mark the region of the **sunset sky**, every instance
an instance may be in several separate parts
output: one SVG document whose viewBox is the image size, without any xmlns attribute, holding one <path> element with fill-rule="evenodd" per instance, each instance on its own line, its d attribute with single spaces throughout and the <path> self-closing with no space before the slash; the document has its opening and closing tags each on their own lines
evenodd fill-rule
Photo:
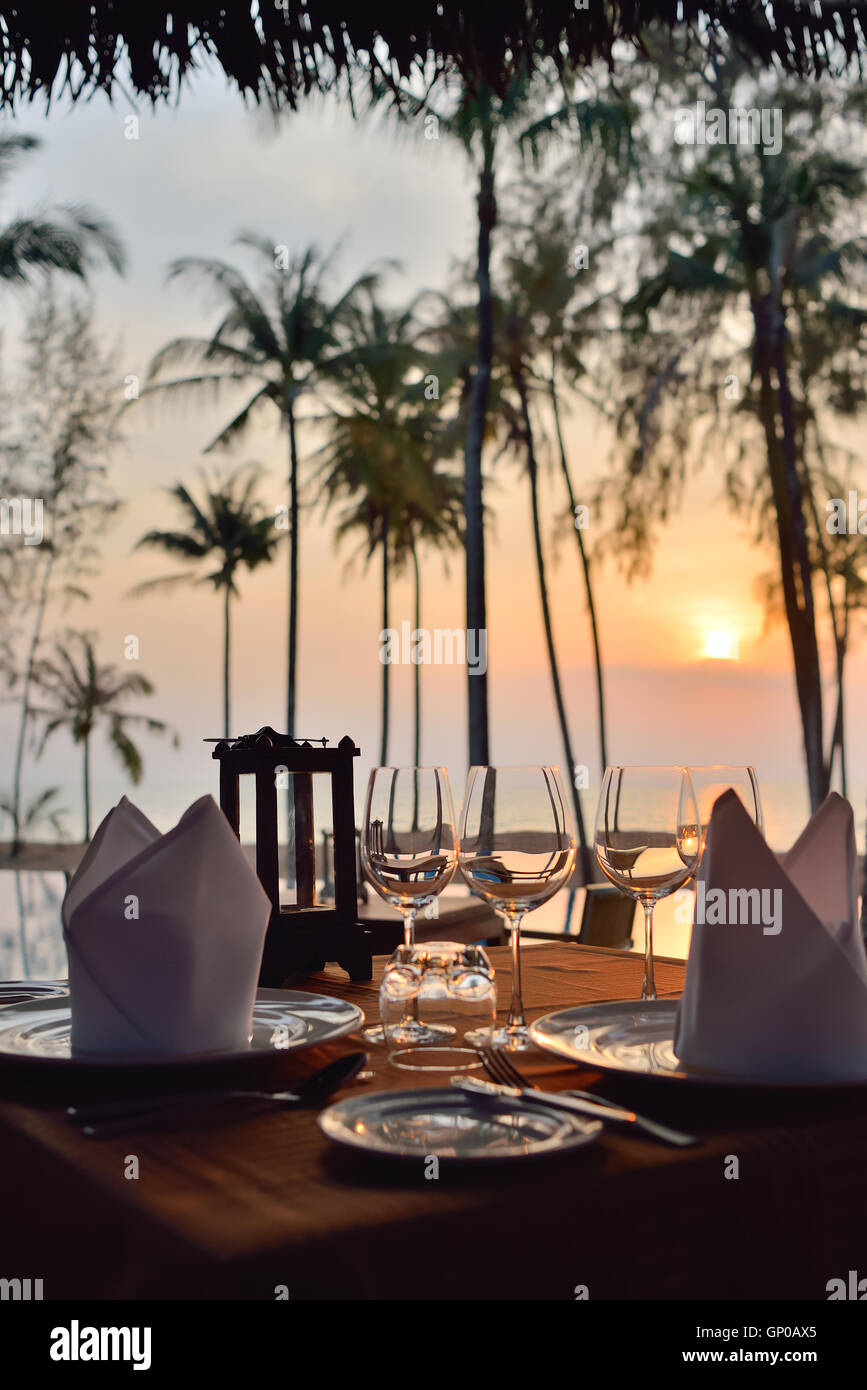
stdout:
<svg viewBox="0 0 867 1390">
<path fill-rule="evenodd" d="M 338 274 L 342 284 L 377 260 L 398 258 L 405 270 L 389 279 L 389 296 L 403 301 L 425 286 L 444 287 L 452 259 L 473 249 L 474 205 L 470 172 L 459 148 L 395 132 L 386 121 L 356 123 L 330 103 L 307 109 L 275 132 L 215 77 L 199 78 L 175 108 L 140 109 L 140 139 L 125 139 L 126 104 L 112 107 L 99 95 L 73 112 L 30 109 L 0 127 L 36 134 L 46 142 L 11 181 L 3 215 L 54 200 L 94 204 L 113 220 L 128 248 L 130 267 L 124 280 L 100 272 L 94 279 L 97 318 L 107 343 L 120 343 L 122 371 L 143 374 L 151 353 L 176 334 L 208 331 L 216 320 L 189 284 L 165 284 L 166 263 L 185 254 L 233 258 L 232 236 L 249 228 L 293 249 L 343 241 Z M 766 631 L 755 579 L 774 564 L 730 514 L 711 462 L 690 485 L 685 506 L 660 533 L 652 578 L 627 586 L 611 562 L 597 571 L 598 605 L 609 692 L 610 755 L 615 762 L 752 762 L 763 785 L 790 784 L 795 792 L 770 796 L 765 809 L 770 840 L 785 845 L 804 807 L 801 746 L 785 630 Z M 179 752 L 145 738 L 146 778 L 133 797 L 164 829 L 199 793 L 217 790 L 216 768 L 200 738 L 220 732 L 221 606 L 206 588 L 135 600 L 126 596 L 132 585 L 172 568 L 159 554 L 129 552 L 145 529 L 172 525 L 176 515 L 159 491 L 178 480 L 194 481 L 204 446 L 231 409 L 229 397 L 219 408 L 140 405 L 130 417 L 112 480 L 128 506 L 103 541 L 104 564 L 89 606 L 68 614 L 73 624 L 99 630 L 101 658 L 121 662 L 125 635 L 139 635 L 142 670 L 158 688 L 147 709 L 172 724 L 183 738 Z M 301 546 L 300 734 L 336 738 L 349 732 L 363 750 L 357 779 L 362 786 L 378 745 L 379 570 L 346 572 L 349 551 L 337 553 L 308 480 Z M 515 462 L 502 460 L 486 499 L 497 517 L 489 542 L 489 671 L 494 762 L 563 761 L 542 637 L 526 483 Z M 542 483 L 556 630 L 577 757 L 592 768 L 585 809 L 591 822 L 599 773 L 589 636 L 576 553 L 560 479 L 552 471 Z M 234 611 L 234 732 L 285 723 L 286 552 L 275 565 L 241 581 L 243 598 Z M 447 763 L 459 794 L 466 763 L 464 670 L 424 668 L 424 762 Z M 611 438 L 586 407 L 568 417 L 567 441 L 576 483 L 586 497 L 608 464 Z M 438 556 L 424 561 L 423 623 L 429 628 L 464 625 L 461 556 L 453 555 L 446 578 Z M 867 740 L 858 718 L 867 682 L 867 646 L 857 634 L 848 687 L 850 796 L 861 813 Z M 40 765 L 29 764 L 29 787 L 62 782 L 73 835 L 79 829 L 79 751 L 58 737 Z M 261 494 L 275 508 L 285 501 L 286 448 L 275 427 L 261 432 L 226 462 L 256 461 L 271 470 Z M 392 762 L 411 760 L 411 668 L 394 668 Z M 122 775 L 98 744 L 93 767 L 96 818 L 126 789 Z M 393 622 L 412 616 L 410 583 L 403 579 L 393 588 Z M 8 352 L 13 353 L 15 324 L 25 300 L 6 295 Z M 8 741 L 14 723 L 8 710 L 2 722 Z"/>
</svg>

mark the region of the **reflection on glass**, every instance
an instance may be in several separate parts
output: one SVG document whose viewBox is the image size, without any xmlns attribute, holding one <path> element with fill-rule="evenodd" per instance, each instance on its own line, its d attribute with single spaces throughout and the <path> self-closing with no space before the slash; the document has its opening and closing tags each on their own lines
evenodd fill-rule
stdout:
<svg viewBox="0 0 867 1390">
<path fill-rule="evenodd" d="M 689 766 L 689 771 L 696 797 L 701 834 L 699 857 L 703 854 L 711 815 L 716 800 L 730 789 L 735 792 L 760 832 L 764 833 L 763 816 L 758 781 L 754 768 L 749 766 L 723 765 Z"/>
</svg>

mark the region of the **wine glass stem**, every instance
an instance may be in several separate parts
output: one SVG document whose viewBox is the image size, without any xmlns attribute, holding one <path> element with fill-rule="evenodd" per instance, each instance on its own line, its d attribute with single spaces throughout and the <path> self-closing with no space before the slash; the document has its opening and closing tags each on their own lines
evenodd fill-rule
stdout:
<svg viewBox="0 0 867 1390">
<path fill-rule="evenodd" d="M 523 913 L 512 915 L 508 918 L 511 928 L 511 950 L 512 978 L 510 1008 L 507 1027 L 526 1027 L 526 1021 L 524 1011 L 522 993 L 520 944 L 520 929 Z"/>
<path fill-rule="evenodd" d="M 404 943 L 407 948 L 414 947 L 415 921 L 418 908 L 410 907 L 403 913 Z M 419 1021 L 419 1008 L 417 994 L 412 999 L 409 1007 L 405 1010 L 402 1024 L 406 1024 Z"/>
<path fill-rule="evenodd" d="M 404 912 L 403 917 L 404 939 L 404 944 L 409 948 L 414 946 L 415 919 L 417 915 L 417 908 L 411 907 Z"/>
<path fill-rule="evenodd" d="M 655 1000 L 657 998 L 654 974 L 653 941 L 653 916 L 654 904 L 652 900 L 643 901 L 645 932 L 645 967 L 641 999 Z"/>
</svg>

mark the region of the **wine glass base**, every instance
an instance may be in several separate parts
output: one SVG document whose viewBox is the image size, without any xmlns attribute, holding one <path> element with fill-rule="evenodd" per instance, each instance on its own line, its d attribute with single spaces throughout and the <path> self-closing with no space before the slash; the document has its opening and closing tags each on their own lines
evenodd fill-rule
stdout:
<svg viewBox="0 0 867 1390">
<path fill-rule="evenodd" d="M 472 1047 L 457 1046 L 452 1047 L 439 1043 L 431 1046 L 399 1048 L 390 1052 L 389 1060 L 392 1065 L 401 1069 L 413 1071 L 433 1071 L 454 1074 L 481 1068 L 483 1064 L 476 1049 Z"/>
<path fill-rule="evenodd" d="M 394 1047 L 407 1046 L 436 1045 L 455 1035 L 456 1031 L 454 1026 L 442 1024 L 423 1024 L 413 1020 L 407 1020 L 391 1029 L 391 1042 Z M 384 1027 L 380 1024 L 364 1028 L 361 1033 L 366 1042 L 383 1045 L 387 1042 Z"/>
<path fill-rule="evenodd" d="M 498 1028 L 482 1028 L 468 1032 L 465 1036 L 465 1041 L 475 1048 L 493 1048 L 513 1052 L 534 1051 L 538 1050 L 529 1033 L 529 1028 L 525 1025 L 518 1026 L 505 1026 Z"/>
</svg>

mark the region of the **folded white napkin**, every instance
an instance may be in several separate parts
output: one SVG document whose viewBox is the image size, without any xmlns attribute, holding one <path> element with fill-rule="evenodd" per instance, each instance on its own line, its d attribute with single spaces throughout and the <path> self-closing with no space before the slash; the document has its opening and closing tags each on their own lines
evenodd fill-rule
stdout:
<svg viewBox="0 0 867 1390">
<path fill-rule="evenodd" d="M 209 795 L 194 802 L 171 832 L 164 835 L 125 797 L 102 821 L 67 891 L 61 911 L 68 956 L 74 1054 L 182 1054 L 242 1049 L 247 1047 L 264 940 L 271 904 L 222 812 Z"/>
<path fill-rule="evenodd" d="M 867 959 L 857 917 L 857 864 L 852 807 L 833 792 L 818 809 L 789 853 L 777 860 L 734 792 L 729 790 L 715 802 L 697 883 L 695 919 L 675 1039 L 676 1056 L 687 1066 L 769 1081 L 823 1081 L 867 1078 Z M 749 897 L 736 890 L 760 890 Z"/>
</svg>

